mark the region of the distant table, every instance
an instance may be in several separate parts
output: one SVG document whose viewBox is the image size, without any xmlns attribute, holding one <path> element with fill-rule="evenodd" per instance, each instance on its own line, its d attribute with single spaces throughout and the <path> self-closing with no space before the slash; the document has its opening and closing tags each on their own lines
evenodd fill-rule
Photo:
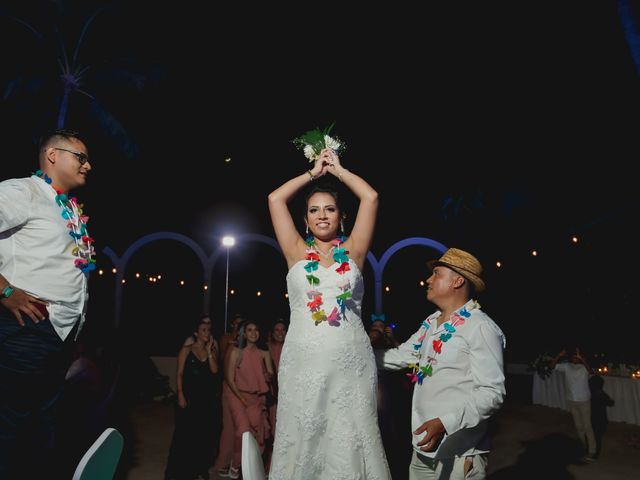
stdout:
<svg viewBox="0 0 640 480">
<path fill-rule="evenodd" d="M 625 377 L 607 376 L 602 376 L 604 383 L 603 389 L 616 403 L 611 407 L 607 407 L 608 420 L 640 425 L 640 381 Z M 533 390 L 532 399 L 533 403 L 568 410 L 564 374 L 554 370 L 548 378 L 542 379 L 537 373 L 533 373 Z"/>
<path fill-rule="evenodd" d="M 159 373 L 169 377 L 169 382 L 170 386 L 174 392 L 177 392 L 176 382 L 177 368 L 177 361 L 176 357 L 161 357 L 157 356 L 155 357 L 151 357 L 151 359 L 154 363 Z"/>
</svg>

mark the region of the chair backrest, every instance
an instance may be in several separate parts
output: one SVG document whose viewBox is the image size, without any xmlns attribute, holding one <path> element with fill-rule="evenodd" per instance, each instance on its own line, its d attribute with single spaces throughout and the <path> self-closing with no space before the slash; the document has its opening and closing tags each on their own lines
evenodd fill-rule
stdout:
<svg viewBox="0 0 640 480">
<path fill-rule="evenodd" d="M 242 451 L 241 458 L 242 476 L 243 480 L 265 480 L 264 464 L 257 441 L 249 431 L 243 433 L 242 438 Z"/>
<path fill-rule="evenodd" d="M 124 440 L 121 434 L 115 428 L 107 428 L 98 438 L 83 456 L 75 470 L 72 480 L 112 480 L 122 452 Z"/>
</svg>

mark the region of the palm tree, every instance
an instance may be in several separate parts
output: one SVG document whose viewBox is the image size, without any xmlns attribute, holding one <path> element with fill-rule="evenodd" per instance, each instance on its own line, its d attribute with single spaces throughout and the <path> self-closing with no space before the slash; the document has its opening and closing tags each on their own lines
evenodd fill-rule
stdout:
<svg viewBox="0 0 640 480">
<path fill-rule="evenodd" d="M 88 99 L 88 113 L 103 132 L 107 134 L 129 158 L 135 158 L 138 149 L 122 124 L 103 106 L 95 95 L 89 92 L 87 83 L 98 90 L 103 84 L 110 88 L 121 86 L 142 89 L 149 75 L 135 70 L 141 70 L 132 62 L 121 65 L 111 64 L 106 68 L 92 69 L 87 65 L 80 62 L 80 52 L 89 31 L 95 20 L 108 7 L 99 7 L 77 23 L 82 26 L 72 49 L 66 46 L 57 24 L 60 19 L 73 19 L 79 16 L 73 12 L 61 11 L 60 18 L 46 23 L 52 25 L 52 31 L 45 34 L 26 21 L 7 12 L 0 10 L 0 16 L 19 26 L 35 39 L 37 50 L 34 55 L 25 55 L 32 66 L 23 66 L 23 72 L 8 81 L 3 93 L 2 102 L 13 100 L 17 109 L 31 112 L 40 112 L 35 121 L 40 124 L 33 129 L 42 132 L 42 123 L 50 127 L 55 122 L 55 128 L 64 128 L 72 106 L 72 99 L 77 97 Z M 57 65 L 55 76 L 51 76 L 51 56 L 33 66 L 33 57 L 42 52 L 52 53 Z"/>
<path fill-rule="evenodd" d="M 617 0 L 617 7 L 618 13 L 624 34 L 633 60 L 637 71 L 640 75 L 640 33 L 639 35 L 637 24 L 633 10 L 629 0 Z"/>
</svg>

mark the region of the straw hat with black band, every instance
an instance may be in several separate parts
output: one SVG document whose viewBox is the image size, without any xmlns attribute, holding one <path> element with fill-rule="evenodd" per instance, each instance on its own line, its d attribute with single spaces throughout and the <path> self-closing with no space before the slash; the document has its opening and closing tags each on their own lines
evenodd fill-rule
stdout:
<svg viewBox="0 0 640 480">
<path fill-rule="evenodd" d="M 427 261 L 427 266 L 431 269 L 436 266 L 441 265 L 447 267 L 461 275 L 474 285 L 476 292 L 480 293 L 485 290 L 485 283 L 481 278 L 482 270 L 482 266 L 477 258 L 465 251 L 455 248 L 449 248 L 439 259 Z"/>
</svg>

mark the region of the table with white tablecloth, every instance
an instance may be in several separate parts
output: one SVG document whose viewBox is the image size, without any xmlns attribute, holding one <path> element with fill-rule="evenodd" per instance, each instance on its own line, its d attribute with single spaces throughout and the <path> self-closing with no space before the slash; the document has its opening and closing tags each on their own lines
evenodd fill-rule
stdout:
<svg viewBox="0 0 640 480">
<path fill-rule="evenodd" d="M 627 377 L 606 376 L 602 376 L 604 383 L 603 390 L 614 400 L 615 404 L 607 409 L 607 414 L 609 421 L 617 421 L 640 425 L 640 381 Z M 533 374 L 533 394 L 532 403 L 542 405 L 569 410 L 566 398 L 566 391 L 564 373 L 554 370 L 551 375 L 543 379 L 536 373 Z"/>
</svg>

